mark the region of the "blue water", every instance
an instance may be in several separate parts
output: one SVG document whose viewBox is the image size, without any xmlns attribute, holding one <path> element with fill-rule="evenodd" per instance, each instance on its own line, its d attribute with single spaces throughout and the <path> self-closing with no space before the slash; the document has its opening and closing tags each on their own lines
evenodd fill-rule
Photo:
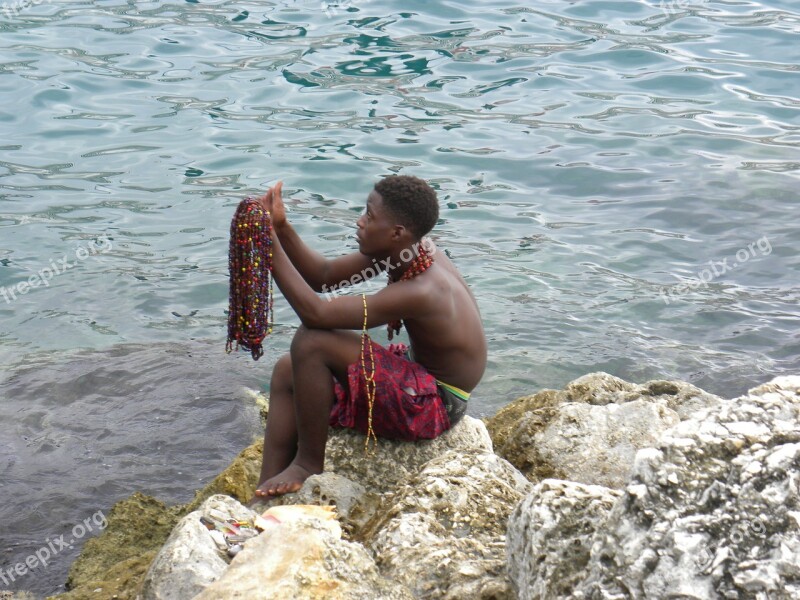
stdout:
<svg viewBox="0 0 800 600">
<path fill-rule="evenodd" d="M 776 375 L 800 371 L 800 236 L 796 224 L 800 162 L 800 8 L 789 1 L 725 2 L 443 2 L 356 0 L 324 9 L 319 2 L 65 2 L 0 6 L 0 408 L 1 568 L 23 559 L 46 539 L 138 489 L 170 501 L 184 501 L 258 431 L 240 387 L 262 388 L 276 357 L 286 350 L 298 321 L 281 297 L 276 300 L 277 329 L 258 365 L 223 353 L 227 296 L 227 226 L 238 200 L 284 179 L 291 220 L 304 238 L 328 256 L 354 248 L 354 223 L 375 180 L 392 172 L 423 176 L 437 188 L 443 209 L 434 237 L 450 254 L 478 296 L 490 342 L 490 366 L 470 408 L 474 416 L 488 415 L 513 398 L 600 369 L 636 382 L 656 377 L 682 379 L 731 397 Z M 77 549 L 13 585 L 43 593 L 57 590 Z M 57 275 L 22 294 L 18 285 L 48 268 Z M 703 285 L 674 287 L 703 277 Z"/>
</svg>

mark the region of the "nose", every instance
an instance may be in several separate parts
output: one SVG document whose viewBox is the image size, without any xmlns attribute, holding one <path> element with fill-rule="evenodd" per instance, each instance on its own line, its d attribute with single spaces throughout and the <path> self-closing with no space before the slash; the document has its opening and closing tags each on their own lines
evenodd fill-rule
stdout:
<svg viewBox="0 0 800 600">
<path fill-rule="evenodd" d="M 359 218 L 356 223 L 358 229 L 360 230 L 364 228 L 364 224 L 363 219 L 364 221 L 364 215 L 362 214 Z"/>
</svg>

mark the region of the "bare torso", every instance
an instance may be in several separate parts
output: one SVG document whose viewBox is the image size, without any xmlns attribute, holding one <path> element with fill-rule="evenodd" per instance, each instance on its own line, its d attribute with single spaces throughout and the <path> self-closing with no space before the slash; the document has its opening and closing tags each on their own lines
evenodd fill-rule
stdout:
<svg viewBox="0 0 800 600">
<path fill-rule="evenodd" d="M 459 272 L 443 251 L 437 248 L 433 265 L 423 274 L 411 281 L 423 288 L 424 293 L 432 295 L 436 300 L 429 316 L 404 321 L 409 335 L 414 358 L 439 380 L 470 392 L 477 386 L 485 370 L 487 361 L 487 344 L 476 300 Z"/>
</svg>

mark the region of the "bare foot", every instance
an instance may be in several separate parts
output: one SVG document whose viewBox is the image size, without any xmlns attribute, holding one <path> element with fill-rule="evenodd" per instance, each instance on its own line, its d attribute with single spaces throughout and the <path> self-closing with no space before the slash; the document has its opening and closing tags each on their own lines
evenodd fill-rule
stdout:
<svg viewBox="0 0 800 600">
<path fill-rule="evenodd" d="M 266 499 L 290 493 L 295 492 L 301 488 L 305 480 L 314 473 L 295 463 L 293 463 L 279 474 L 267 480 L 256 489 L 255 494 L 256 497 Z"/>
</svg>

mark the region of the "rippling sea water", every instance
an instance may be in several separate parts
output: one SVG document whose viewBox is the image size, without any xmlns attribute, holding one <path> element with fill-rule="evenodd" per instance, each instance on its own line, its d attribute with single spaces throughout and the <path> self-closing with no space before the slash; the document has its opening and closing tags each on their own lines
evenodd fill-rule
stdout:
<svg viewBox="0 0 800 600">
<path fill-rule="evenodd" d="M 297 321 L 283 300 L 276 300 L 278 327 L 260 364 L 223 353 L 227 296 L 227 226 L 239 199 L 284 179 L 292 221 L 302 236 L 327 255 L 354 248 L 354 223 L 375 180 L 390 173 L 417 174 L 437 187 L 443 209 L 435 234 L 478 294 L 490 342 L 490 365 L 470 412 L 487 415 L 517 395 L 563 384 L 584 373 L 601 369 L 627 379 L 680 378 L 729 397 L 776 375 L 800 370 L 797 200 L 800 165 L 800 10 L 794 2 L 654 2 L 358 1 L 329 5 L 313 1 L 251 2 L 9 2 L 0 7 L 0 295 L 0 378 L 0 570 L 15 565 L 52 538 L 138 489 L 171 502 L 185 501 L 259 431 L 245 388 L 264 387 L 274 360 L 287 349 Z M 10 586 L 43 594 L 59 590 L 78 544 Z M 58 275 L 23 294 L 15 287 L 48 266 Z M 703 286 L 675 287 L 699 277 Z"/>
</svg>

